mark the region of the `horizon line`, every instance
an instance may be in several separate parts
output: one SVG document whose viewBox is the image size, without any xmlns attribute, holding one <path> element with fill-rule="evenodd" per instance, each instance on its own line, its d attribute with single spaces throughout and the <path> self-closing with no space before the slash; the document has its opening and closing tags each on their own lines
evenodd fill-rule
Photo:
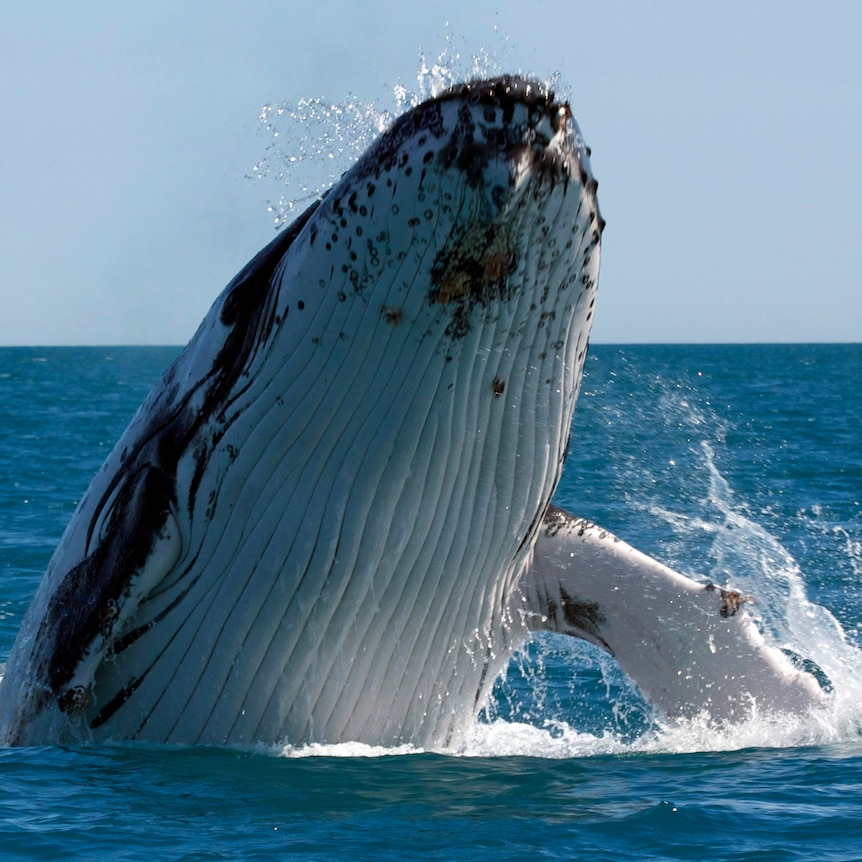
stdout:
<svg viewBox="0 0 862 862">
<path fill-rule="evenodd" d="M 691 342 L 673 341 L 602 341 L 590 342 L 590 347 L 691 347 L 778 346 L 847 346 L 862 345 L 862 341 L 837 341 L 695 341 Z M 187 346 L 188 342 L 182 343 L 134 343 L 107 342 L 103 343 L 66 343 L 0 344 L 0 349 L 124 349 L 132 348 L 167 349 L 181 349 Z"/>
</svg>

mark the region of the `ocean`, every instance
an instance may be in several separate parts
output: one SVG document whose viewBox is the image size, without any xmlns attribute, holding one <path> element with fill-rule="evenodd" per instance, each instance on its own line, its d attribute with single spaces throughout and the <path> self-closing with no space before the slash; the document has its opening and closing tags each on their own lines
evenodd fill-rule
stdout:
<svg viewBox="0 0 862 862">
<path fill-rule="evenodd" d="M 706 581 L 728 582 L 755 598 L 751 608 L 766 636 L 804 660 L 831 695 L 824 712 L 803 720 L 757 718 L 720 729 L 695 721 L 671 726 L 653 711 L 607 656 L 561 636 L 539 636 L 514 658 L 463 748 L 452 752 L 372 749 L 358 745 L 242 750 L 126 745 L 0 749 L 0 858 L 77 860 L 346 859 L 522 860 L 526 858 L 612 860 L 862 860 L 862 527 L 862 345 L 594 346 L 591 351 L 575 418 L 571 450 L 555 501 L 682 571 Z M 33 592 L 84 489 L 177 347 L 0 348 L 0 662 L 5 660 Z"/>
</svg>

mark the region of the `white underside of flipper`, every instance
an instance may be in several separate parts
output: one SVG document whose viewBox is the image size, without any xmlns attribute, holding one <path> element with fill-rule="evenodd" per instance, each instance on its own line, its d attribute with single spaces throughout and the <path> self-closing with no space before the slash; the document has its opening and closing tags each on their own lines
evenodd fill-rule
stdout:
<svg viewBox="0 0 862 862">
<path fill-rule="evenodd" d="M 513 605 L 530 630 L 549 630 L 580 637 L 610 652 L 651 703 L 669 718 L 692 718 L 704 715 L 717 722 L 738 721 L 757 715 L 776 713 L 804 713 L 825 700 L 815 677 L 796 669 L 783 652 L 767 643 L 743 605 L 745 598 L 738 593 L 699 582 L 678 573 L 594 525 L 552 508 L 536 545 L 532 566 L 524 577 Z"/>
</svg>

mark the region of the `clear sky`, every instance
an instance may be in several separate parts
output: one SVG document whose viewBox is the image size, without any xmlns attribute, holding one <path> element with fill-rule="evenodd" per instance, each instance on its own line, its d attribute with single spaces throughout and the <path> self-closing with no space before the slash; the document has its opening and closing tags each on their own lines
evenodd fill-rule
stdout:
<svg viewBox="0 0 862 862">
<path fill-rule="evenodd" d="M 862 2 L 585 2 L 569 0 L 494 2 L 378 0 L 187 2 L 181 0 L 46 2 L 5 2 L 0 9 L 0 344 L 177 344 L 186 342 L 216 296 L 239 268 L 274 235 L 266 202 L 280 194 L 275 179 L 248 179 L 272 141 L 258 118 L 263 104 L 319 97 L 339 104 L 350 96 L 394 108 L 393 87 L 400 82 L 415 91 L 420 52 L 433 59 L 450 44 L 469 69 L 469 56 L 485 50 L 501 70 L 561 75 L 592 153 L 602 212 L 607 221 L 594 342 L 859 341 L 862 336 L 862 156 Z"/>
</svg>

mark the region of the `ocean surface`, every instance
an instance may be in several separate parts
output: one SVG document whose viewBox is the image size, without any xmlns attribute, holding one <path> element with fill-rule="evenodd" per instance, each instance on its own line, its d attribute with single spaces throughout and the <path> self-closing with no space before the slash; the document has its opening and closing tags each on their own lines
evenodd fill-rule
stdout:
<svg viewBox="0 0 862 862">
<path fill-rule="evenodd" d="M 148 747 L 137 745 L 0 749 L 0 859 L 207 860 L 211 859 L 492 860 L 554 859 L 627 860 L 862 860 L 862 345 L 678 346 L 599 346 L 592 348 L 575 418 L 571 451 L 556 501 L 691 576 L 733 585 L 756 598 L 751 608 L 767 637 L 806 661 L 830 693 L 830 705 L 818 715 L 796 721 L 757 719 L 721 730 L 698 722 L 669 726 L 656 715 L 608 657 L 559 635 L 536 638 L 514 660 L 462 751 L 373 750 L 356 745 L 250 750 Z M 174 348 L 0 348 L 0 663 L 7 657 L 23 614 L 77 501 L 149 389 L 178 351 Z"/>
</svg>

